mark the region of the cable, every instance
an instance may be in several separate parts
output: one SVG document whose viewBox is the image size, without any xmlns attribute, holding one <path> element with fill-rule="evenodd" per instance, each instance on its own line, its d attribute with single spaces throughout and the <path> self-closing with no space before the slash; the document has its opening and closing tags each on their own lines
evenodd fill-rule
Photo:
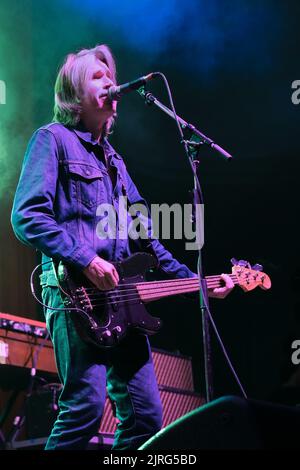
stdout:
<svg viewBox="0 0 300 470">
<path fill-rule="evenodd" d="M 33 270 L 30 277 L 30 285 L 32 294 L 36 301 L 45 308 L 48 309 L 56 311 L 65 311 L 63 312 L 70 311 L 75 311 L 78 313 L 79 310 L 81 312 L 88 318 L 89 322 L 94 326 L 92 327 L 97 327 L 97 325 L 92 317 L 85 311 L 79 308 L 69 307 L 65 308 L 59 307 L 52 307 L 42 302 L 37 296 L 35 292 L 33 278 L 35 273 L 39 268 L 45 264 L 49 264 L 49 263 L 53 264 L 53 260 L 38 264 Z M 64 291 L 58 281 L 57 288 L 59 289 L 72 301 L 71 297 Z M 54 271 L 55 273 L 55 269 L 53 267 Z"/>
</svg>

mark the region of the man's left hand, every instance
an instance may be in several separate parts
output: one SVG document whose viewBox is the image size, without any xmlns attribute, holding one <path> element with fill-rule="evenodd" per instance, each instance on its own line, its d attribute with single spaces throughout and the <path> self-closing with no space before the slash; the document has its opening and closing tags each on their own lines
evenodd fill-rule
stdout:
<svg viewBox="0 0 300 470">
<path fill-rule="evenodd" d="M 220 278 L 221 277 L 225 283 L 226 284 L 222 287 L 213 289 L 214 290 L 208 290 L 208 296 L 210 297 L 223 299 L 224 298 L 231 292 L 234 287 L 234 284 L 232 280 L 229 275 L 225 274 L 221 274 Z"/>
</svg>

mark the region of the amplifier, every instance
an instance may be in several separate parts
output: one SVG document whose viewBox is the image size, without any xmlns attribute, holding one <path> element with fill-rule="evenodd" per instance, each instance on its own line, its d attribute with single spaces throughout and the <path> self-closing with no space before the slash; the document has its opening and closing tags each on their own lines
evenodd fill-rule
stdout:
<svg viewBox="0 0 300 470">
<path fill-rule="evenodd" d="M 196 393 L 184 392 L 159 386 L 159 391 L 162 403 L 163 411 L 163 427 L 165 427 L 177 419 L 189 412 L 196 409 L 205 403 L 205 399 Z M 99 431 L 100 433 L 111 434 L 115 432 L 118 421 L 114 412 L 114 407 L 107 397 L 105 405 L 104 412 Z"/>
<path fill-rule="evenodd" d="M 53 424 L 57 415 L 57 400 L 58 390 L 55 384 L 49 384 L 53 386 L 34 394 L 27 400 L 26 409 L 26 421 L 27 438 L 33 439 L 49 435 Z M 199 394 L 185 392 L 159 387 L 159 390 L 163 408 L 163 427 L 165 427 L 182 416 L 191 411 L 196 409 L 204 404 L 204 400 Z M 99 434 L 113 435 L 119 422 L 115 416 L 115 409 L 108 396 L 106 399 L 104 411 L 99 430 Z"/>
<path fill-rule="evenodd" d="M 153 360 L 158 384 L 165 387 L 169 387 L 189 392 L 193 392 L 194 388 L 192 364 L 191 358 L 178 354 L 173 354 L 165 351 L 161 351 L 153 348 L 152 351 Z"/>
</svg>

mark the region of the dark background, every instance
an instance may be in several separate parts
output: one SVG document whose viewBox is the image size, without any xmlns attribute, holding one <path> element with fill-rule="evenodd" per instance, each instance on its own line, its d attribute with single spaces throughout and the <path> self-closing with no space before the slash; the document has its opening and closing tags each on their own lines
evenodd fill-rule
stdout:
<svg viewBox="0 0 300 470">
<path fill-rule="evenodd" d="M 300 4 L 295 1 L 152 1 L 126 2 L 32 1 L 2 0 L 0 7 L 0 79 L 6 82 L 6 105 L 0 105 L 0 185 L 1 207 L 0 230 L 0 311 L 42 320 L 42 313 L 32 299 L 29 286 L 30 273 L 37 260 L 34 250 L 24 247 L 14 238 L 9 221 L 12 200 L 27 143 L 34 130 L 52 119 L 53 87 L 58 68 L 67 53 L 104 42 L 112 47 L 118 66 L 118 82 L 122 83 L 155 70 L 164 72 L 170 83 L 178 114 L 193 124 L 234 155 L 233 161 L 229 164 L 211 149 L 202 148 L 199 173 L 205 200 L 205 245 L 203 251 L 204 270 L 207 275 L 231 271 L 231 257 L 261 264 L 272 279 L 272 290 L 267 292 L 258 289 L 246 295 L 238 286 L 226 300 L 212 300 L 210 305 L 216 323 L 241 380 L 250 397 L 285 402 L 296 401 L 284 391 L 286 382 L 296 385 L 300 381 L 296 366 L 291 363 L 292 341 L 300 338 L 298 281 L 300 271 L 297 222 L 299 207 L 298 186 L 299 164 L 299 107 L 291 102 L 292 82 L 300 78 L 298 17 L 300 13 Z M 157 109 L 148 109 L 137 94 L 131 93 L 120 102 L 117 124 L 111 142 L 125 158 L 130 174 L 149 203 L 190 202 L 189 195 L 193 182 L 174 121 Z M 197 390 L 204 394 L 201 319 L 196 304 L 182 298 L 173 298 L 151 305 L 150 312 L 163 318 L 164 327 L 151 341 L 155 347 L 192 356 Z M 228 393 L 240 394 L 216 341 L 213 338 L 213 360 L 216 397 Z M 196 253 L 184 251 L 184 240 L 169 240 L 164 244 L 180 260 L 196 270 Z M 157 97 L 167 104 L 167 96 L 161 80 L 148 85 Z"/>
</svg>

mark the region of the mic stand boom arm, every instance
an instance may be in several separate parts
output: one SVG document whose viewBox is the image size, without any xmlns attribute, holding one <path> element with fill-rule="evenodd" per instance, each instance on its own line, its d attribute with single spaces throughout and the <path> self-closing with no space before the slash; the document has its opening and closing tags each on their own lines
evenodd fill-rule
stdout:
<svg viewBox="0 0 300 470">
<path fill-rule="evenodd" d="M 150 105 L 154 104 L 163 111 L 167 114 L 174 119 L 178 118 L 177 119 L 182 129 L 191 131 L 192 134 L 197 136 L 200 140 L 200 142 L 187 142 L 188 144 L 193 146 L 197 145 L 205 144 L 209 146 L 215 150 L 223 156 L 227 160 L 233 159 L 231 155 L 225 150 L 211 139 L 198 130 L 195 126 L 187 122 L 183 119 L 177 115 L 175 116 L 172 110 L 163 104 L 151 93 L 145 90 L 144 86 L 137 90 L 140 95 L 145 99 L 146 104 Z"/>
</svg>

